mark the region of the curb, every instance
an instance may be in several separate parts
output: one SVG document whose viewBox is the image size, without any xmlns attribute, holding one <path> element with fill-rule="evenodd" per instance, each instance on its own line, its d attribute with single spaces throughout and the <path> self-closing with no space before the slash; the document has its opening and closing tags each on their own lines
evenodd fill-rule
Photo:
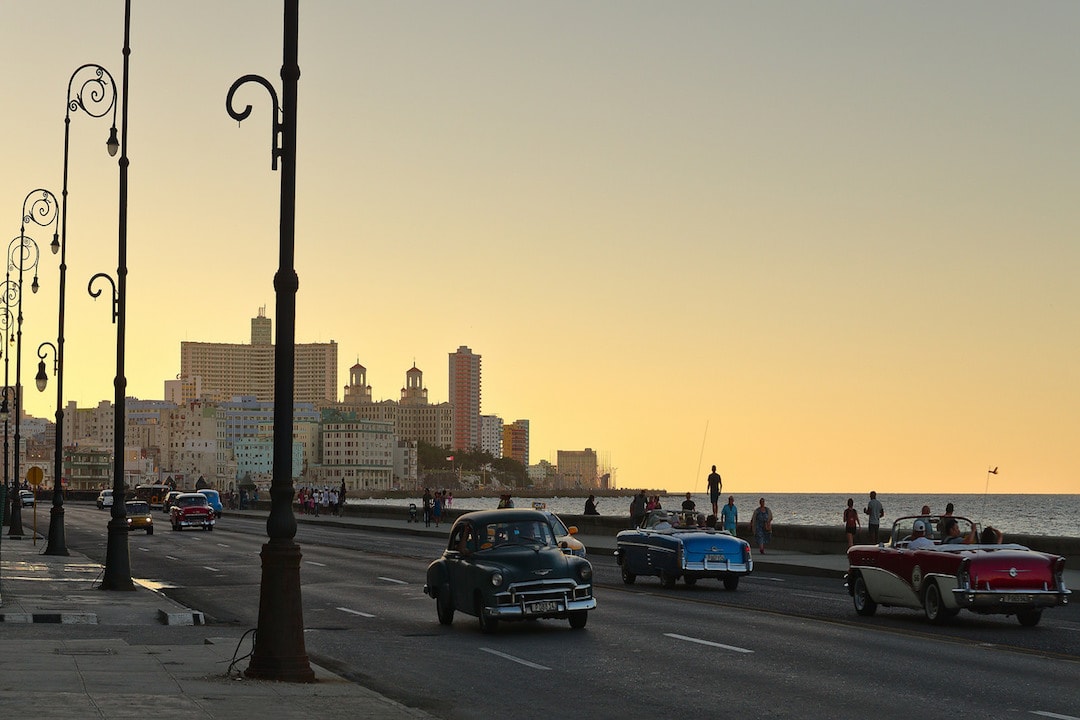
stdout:
<svg viewBox="0 0 1080 720">
<path fill-rule="evenodd" d="M 54 624 L 98 624 L 96 613 L 81 613 L 42 612 L 38 613 L 0 613 L 0 622 L 4 622 L 16 624 L 45 623 Z"/>
</svg>

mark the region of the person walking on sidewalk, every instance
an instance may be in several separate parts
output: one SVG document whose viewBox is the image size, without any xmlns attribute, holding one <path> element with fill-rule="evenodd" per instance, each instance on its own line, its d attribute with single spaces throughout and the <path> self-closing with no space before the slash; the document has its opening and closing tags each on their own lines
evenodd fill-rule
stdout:
<svg viewBox="0 0 1080 720">
<path fill-rule="evenodd" d="M 751 519 L 751 529 L 756 542 L 759 548 L 759 554 L 765 554 L 765 545 L 771 541 L 771 537 L 773 514 L 771 510 L 767 507 L 764 498 L 759 498 L 759 506 L 754 512 Z"/>
</svg>

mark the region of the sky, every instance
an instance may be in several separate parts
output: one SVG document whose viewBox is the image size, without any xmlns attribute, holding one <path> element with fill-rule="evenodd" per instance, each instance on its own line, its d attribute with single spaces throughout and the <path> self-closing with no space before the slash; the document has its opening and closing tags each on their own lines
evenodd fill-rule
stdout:
<svg viewBox="0 0 1080 720">
<path fill-rule="evenodd" d="M 300 7 L 296 251 L 296 342 L 337 342 L 340 387 L 356 361 L 365 366 L 375 400 L 396 399 L 414 362 L 434 403 L 448 400 L 448 355 L 464 344 L 482 356 L 482 413 L 531 421 L 531 461 L 556 460 L 557 450 L 595 449 L 619 487 L 701 491 L 714 463 L 730 492 L 1080 493 L 1080 201 L 1079 4 L 1071 2 L 650 2 L 610 0 L 536 2 L 303 0 Z M 236 100 L 255 109 L 239 127 L 225 112 L 225 94 L 237 77 L 257 72 L 280 88 L 283 3 L 266 0 L 134 0 L 131 14 L 126 395 L 157 400 L 180 369 L 181 341 L 248 343 L 251 319 L 263 305 L 277 328 L 273 276 L 277 269 L 280 175 L 270 168 L 270 101 L 262 88 L 246 85 Z M 98 62 L 122 82 L 122 0 L 1 0 L 2 79 L 0 215 L 17 238 L 23 200 L 36 187 L 61 191 L 66 84 L 77 66 Z M 70 127 L 64 399 L 89 407 L 114 397 L 116 337 L 108 297 L 90 298 L 88 278 L 117 268 L 118 164 L 104 152 L 110 121 L 73 113 Z M 22 374 L 29 414 L 52 419 L 56 407 L 55 377 L 43 394 L 34 389 L 38 343 L 58 339 L 58 260 L 47 251 L 51 230 L 27 228 L 42 247 L 38 293 L 24 295 Z"/>
</svg>

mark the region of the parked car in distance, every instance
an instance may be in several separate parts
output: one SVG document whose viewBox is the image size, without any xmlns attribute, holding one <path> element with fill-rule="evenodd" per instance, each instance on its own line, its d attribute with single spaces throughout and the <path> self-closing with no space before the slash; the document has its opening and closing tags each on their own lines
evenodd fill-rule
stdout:
<svg viewBox="0 0 1080 720">
<path fill-rule="evenodd" d="M 111 507 L 113 503 L 113 491 L 110 489 L 103 489 L 99 494 L 96 500 L 97 509 L 101 510 L 107 507 Z"/>
<path fill-rule="evenodd" d="M 208 531 L 214 530 L 215 518 L 214 512 L 205 495 L 198 493 L 181 493 L 174 498 L 170 511 L 171 528 L 175 531 L 179 531 L 186 527 L 201 527 Z"/>
<path fill-rule="evenodd" d="M 211 489 L 203 489 L 196 491 L 207 497 L 209 504 L 213 508 L 216 518 L 220 518 L 223 514 L 223 505 L 218 491 Z"/>
<path fill-rule="evenodd" d="M 565 554 L 556 542 L 555 533 L 546 514 L 533 509 L 500 509 L 466 513 L 457 518 L 451 530 L 446 551 L 428 567 L 424 592 L 435 600 L 438 619 L 442 625 L 451 625 L 456 610 L 477 617 L 482 632 L 494 632 L 500 620 L 516 621 L 549 618 L 567 619 L 572 629 L 585 628 L 589 611 L 597 606 L 592 590 L 592 565 L 584 558 Z"/>
<path fill-rule="evenodd" d="M 863 616 L 873 615 L 879 606 L 922 610 L 930 622 L 942 623 L 966 609 L 979 614 L 1015 615 L 1021 626 L 1037 625 L 1045 608 L 1068 604 L 1071 592 L 1063 583 L 1065 557 L 1035 551 L 1018 544 L 980 543 L 976 523 L 964 517 L 910 516 L 899 518 L 894 522 L 889 545 L 855 545 L 847 550 L 849 567 L 845 584 L 852 597 L 856 613 Z M 913 538 L 927 537 L 931 541 L 912 548 Z M 958 522 L 958 531 L 950 536 L 947 525 Z"/>
<path fill-rule="evenodd" d="M 162 510 L 164 514 L 169 515 L 173 502 L 178 495 L 182 494 L 183 491 L 178 491 L 174 490 L 167 492 L 163 499 L 162 506 Z"/>
<path fill-rule="evenodd" d="M 21 505 L 22 507 L 33 506 L 35 503 L 35 495 L 33 491 L 27 490 L 19 490 Z"/>
<path fill-rule="evenodd" d="M 144 530 L 148 536 L 153 534 L 153 519 L 149 502 L 142 500 L 125 501 L 125 510 L 129 531 Z"/>
<path fill-rule="evenodd" d="M 693 511 L 676 511 L 655 510 L 648 512 L 638 528 L 619 532 L 616 537 L 617 548 L 615 552 L 624 583 L 633 584 L 639 575 L 659 576 L 662 586 L 673 587 L 681 577 L 686 585 L 694 585 L 700 578 L 720 578 L 726 590 L 737 590 L 740 578 L 753 572 L 753 563 L 749 544 L 725 531 L 704 526 L 704 515 Z"/>
</svg>

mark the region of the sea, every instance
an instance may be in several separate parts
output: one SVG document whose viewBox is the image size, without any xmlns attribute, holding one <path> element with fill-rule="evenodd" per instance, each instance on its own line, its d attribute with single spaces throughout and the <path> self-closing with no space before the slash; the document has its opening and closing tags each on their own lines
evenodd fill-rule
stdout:
<svg viewBox="0 0 1080 720">
<path fill-rule="evenodd" d="M 897 494 L 879 493 L 878 498 L 885 510 L 882 527 L 888 527 L 896 517 L 919 514 L 923 505 L 929 505 L 933 514 L 943 514 L 949 501 L 955 505 L 954 514 L 969 518 L 982 526 L 991 525 L 1007 534 L 1017 534 L 1080 537 L 1080 494 L 957 494 Z M 865 525 L 864 509 L 869 495 L 798 493 L 739 493 L 734 496 L 741 520 L 746 522 L 762 497 L 774 515 L 774 524 L 842 526 L 842 513 L 849 497 L 853 499 Z M 585 498 L 552 496 L 545 498 L 515 498 L 516 507 L 530 507 L 533 502 L 544 503 L 547 509 L 558 514 L 578 515 L 583 512 Z M 628 515 L 632 495 L 606 496 L 596 499 L 600 515 Z M 457 510 L 495 509 L 499 503 L 498 497 L 462 497 L 453 499 L 451 507 Z M 410 503 L 422 504 L 420 497 L 399 499 L 348 499 L 349 504 L 369 504 L 401 507 L 404 514 Z M 685 497 L 684 493 L 661 495 L 661 506 L 677 509 Z M 699 508 L 709 508 L 708 493 L 693 493 L 691 497 Z M 724 504 L 731 493 L 723 493 L 721 499 Z"/>
</svg>

